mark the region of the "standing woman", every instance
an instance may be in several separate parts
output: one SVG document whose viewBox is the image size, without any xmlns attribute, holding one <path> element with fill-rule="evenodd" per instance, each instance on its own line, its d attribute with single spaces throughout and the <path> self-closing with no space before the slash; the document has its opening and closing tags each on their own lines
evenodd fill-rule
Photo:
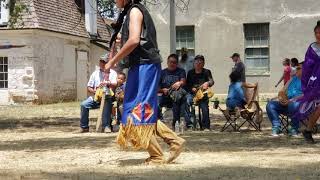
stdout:
<svg viewBox="0 0 320 180">
<path fill-rule="evenodd" d="M 312 136 L 312 130 L 320 116 L 320 58 L 320 21 L 318 21 L 316 26 L 314 29 L 315 36 L 316 38 L 316 42 L 311 44 L 308 49 L 306 53 L 305 62 L 304 60 L 301 82 L 302 80 L 302 89 L 304 96 L 297 102 L 300 102 L 300 105 L 298 113 L 296 115 L 298 119 L 303 120 L 308 118 L 308 122 L 307 129 L 303 133 L 305 140 L 309 143 L 314 143 L 314 140 Z"/>
<path fill-rule="evenodd" d="M 122 27 L 121 37 L 122 47 L 116 55 L 106 64 L 105 69 L 107 72 L 118 63 L 121 59 L 125 58 L 126 65 L 129 67 L 128 77 L 126 85 L 121 125 L 117 139 L 118 144 L 123 147 L 127 147 L 127 142 L 130 142 L 135 149 L 146 149 L 151 156 L 146 160 L 146 164 L 157 164 L 173 162 L 180 154 L 185 140 L 177 136 L 176 134 L 160 121 L 158 121 L 157 94 L 161 72 L 161 57 L 159 53 L 157 42 L 156 31 L 152 18 L 148 11 L 140 2 L 142 0 L 116 0 L 117 7 L 123 9 L 115 25 L 113 25 L 115 30 L 114 35 L 111 40 L 111 45 L 115 40 L 117 35 Z M 156 135 L 160 136 L 170 147 L 170 156 L 165 162 L 161 148 L 156 139 Z"/>
</svg>

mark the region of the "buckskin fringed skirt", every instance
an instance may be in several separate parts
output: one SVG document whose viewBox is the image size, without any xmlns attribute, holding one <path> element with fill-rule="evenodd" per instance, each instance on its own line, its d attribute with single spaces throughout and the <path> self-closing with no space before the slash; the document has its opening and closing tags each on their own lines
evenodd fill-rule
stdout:
<svg viewBox="0 0 320 180">
<path fill-rule="evenodd" d="M 123 111 L 122 118 L 118 135 L 117 142 L 121 147 L 126 148 L 129 141 L 132 144 L 133 148 L 138 149 L 142 148 L 145 149 L 149 146 L 150 138 L 154 135 L 156 128 L 157 119 L 158 111 L 157 93 L 161 72 L 161 64 L 142 64 L 131 67 L 129 70 L 126 84 L 125 91 L 123 106 Z"/>
</svg>

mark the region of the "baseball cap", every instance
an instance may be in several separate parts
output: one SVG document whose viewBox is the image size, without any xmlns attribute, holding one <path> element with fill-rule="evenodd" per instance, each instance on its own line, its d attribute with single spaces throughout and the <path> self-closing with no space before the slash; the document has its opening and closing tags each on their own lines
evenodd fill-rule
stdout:
<svg viewBox="0 0 320 180">
<path fill-rule="evenodd" d="M 201 59 L 203 61 L 205 61 L 205 59 L 203 55 L 197 55 L 194 59 L 194 60 Z"/>
<path fill-rule="evenodd" d="M 101 56 L 100 57 L 100 61 L 104 61 L 106 64 L 109 60 L 109 53 L 107 53 Z"/>
</svg>

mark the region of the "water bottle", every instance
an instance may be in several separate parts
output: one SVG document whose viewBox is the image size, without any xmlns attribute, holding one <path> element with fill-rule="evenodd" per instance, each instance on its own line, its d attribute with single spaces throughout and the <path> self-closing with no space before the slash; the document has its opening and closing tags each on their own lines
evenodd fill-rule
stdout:
<svg viewBox="0 0 320 180">
<path fill-rule="evenodd" d="M 179 133 L 179 123 L 180 122 L 176 121 L 175 126 L 175 132 L 178 133 Z"/>
<path fill-rule="evenodd" d="M 184 134 L 184 125 L 185 127 L 184 122 L 183 120 L 180 124 L 180 133 L 183 134 Z"/>
</svg>

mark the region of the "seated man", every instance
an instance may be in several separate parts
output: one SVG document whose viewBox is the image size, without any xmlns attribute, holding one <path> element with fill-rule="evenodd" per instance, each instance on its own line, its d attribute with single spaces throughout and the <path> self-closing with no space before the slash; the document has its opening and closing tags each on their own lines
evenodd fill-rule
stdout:
<svg viewBox="0 0 320 180">
<path fill-rule="evenodd" d="M 95 101 L 93 96 L 94 96 L 98 88 L 105 86 L 109 88 L 113 88 L 116 86 L 117 82 L 117 73 L 113 70 L 111 70 L 109 75 L 108 76 L 108 80 L 105 80 L 106 73 L 105 75 L 104 71 L 104 67 L 108 60 L 108 55 L 107 55 L 100 57 L 99 65 L 99 69 L 92 73 L 89 80 L 87 87 L 88 92 L 90 95 L 88 98 L 81 103 L 81 108 L 80 129 L 80 133 L 84 133 L 89 132 L 89 110 L 92 109 L 97 109 L 101 106 L 99 101 Z M 111 131 L 111 119 L 112 103 L 113 99 L 112 96 L 106 96 L 103 114 L 102 122 L 103 132 L 108 133 L 112 132 Z"/>
<path fill-rule="evenodd" d="M 235 110 L 240 109 L 238 110 L 244 109 L 249 100 L 246 97 L 246 89 L 251 88 L 257 88 L 257 84 L 252 84 L 240 81 L 242 80 L 241 75 L 238 71 L 233 71 L 229 76 L 231 84 L 229 86 L 228 94 L 226 102 L 227 108 L 229 110 Z M 237 111 L 235 112 L 239 112 L 241 111 Z"/>
<path fill-rule="evenodd" d="M 185 101 L 186 103 L 185 96 L 186 92 L 183 88 L 185 86 L 186 82 L 186 74 L 184 70 L 180 68 L 178 68 L 178 57 L 176 54 L 172 54 L 168 57 L 167 62 L 168 68 L 162 70 L 160 80 L 160 87 L 158 99 L 159 103 L 159 118 L 161 118 L 161 108 L 164 107 L 172 106 L 173 114 L 173 120 L 172 125 L 173 129 L 175 129 L 175 125 L 177 121 L 180 123 L 180 114 L 182 109 L 184 113 L 185 105 Z M 170 98 L 170 93 L 174 91 L 183 93 L 185 93 L 184 95 L 182 94 L 180 98 L 176 100 L 173 100 L 171 96 Z M 191 123 L 187 116 L 185 116 L 186 124 L 187 128 L 190 128 L 192 125 L 192 121 Z"/>
<path fill-rule="evenodd" d="M 197 55 L 195 58 L 194 65 L 194 69 L 193 69 L 188 72 L 187 79 L 187 89 L 189 93 L 187 97 L 187 101 L 188 107 L 186 109 L 187 113 L 188 111 L 189 117 L 194 117 L 194 114 L 193 99 L 195 95 L 199 89 L 206 90 L 207 90 L 214 85 L 214 81 L 210 70 L 204 68 L 205 62 L 205 57 L 201 55 Z M 209 131 L 210 129 L 209 108 L 209 98 L 205 97 L 199 101 L 198 104 L 199 105 L 202 112 L 202 116 L 203 127 L 205 131 Z M 191 107 L 191 114 L 189 110 Z"/>
<path fill-rule="evenodd" d="M 281 130 L 281 125 L 279 116 L 280 114 L 292 116 L 299 105 L 299 103 L 295 101 L 303 95 L 301 85 L 301 81 L 302 69 L 299 65 L 296 69 L 296 73 L 280 92 L 279 91 L 278 99 L 276 100 L 271 101 L 268 103 L 266 108 L 268 116 L 272 124 L 272 136 L 277 136 L 280 134 Z M 292 136 L 297 136 L 298 134 L 299 124 L 299 120 L 295 119 L 296 118 L 291 118 L 291 128 L 289 128 L 289 135 Z"/>
</svg>

